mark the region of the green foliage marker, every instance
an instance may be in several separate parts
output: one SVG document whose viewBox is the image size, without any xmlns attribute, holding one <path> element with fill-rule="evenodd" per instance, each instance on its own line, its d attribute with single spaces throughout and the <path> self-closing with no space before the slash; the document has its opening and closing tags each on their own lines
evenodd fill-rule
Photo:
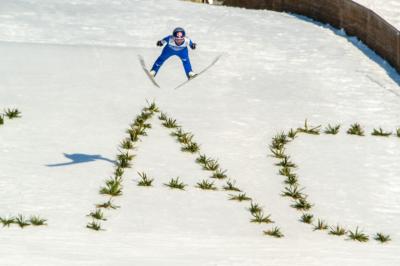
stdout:
<svg viewBox="0 0 400 266">
<path fill-rule="evenodd" d="M 265 235 L 274 236 L 272 237 L 281 238 L 285 236 L 281 233 L 281 232 L 279 227 L 274 227 L 273 229 L 265 231 L 264 232 Z"/>
<path fill-rule="evenodd" d="M 302 128 L 298 128 L 297 131 L 301 133 L 303 133 L 315 135 L 319 135 L 320 133 L 320 127 L 321 127 L 320 125 L 315 127 L 309 126 L 307 122 L 307 120 L 306 118 L 304 125 L 304 127 Z"/>
<path fill-rule="evenodd" d="M 300 211 L 307 211 L 311 209 L 313 205 L 310 203 L 309 203 L 305 197 L 297 199 L 296 199 L 294 204 L 293 204 L 290 206 Z"/>
<path fill-rule="evenodd" d="M 331 126 L 330 124 L 325 128 L 324 132 L 325 134 L 329 134 L 334 135 L 338 134 L 339 130 L 341 126 L 339 125 Z"/>
<path fill-rule="evenodd" d="M 169 128 L 177 128 L 178 126 L 176 120 L 171 118 L 167 118 L 165 121 L 165 122 L 162 123 L 164 127 Z"/>
<path fill-rule="evenodd" d="M 91 212 L 88 216 L 92 217 L 93 219 L 106 221 L 107 220 L 104 216 L 104 214 L 100 208 L 96 209 L 96 210 Z"/>
<path fill-rule="evenodd" d="M 8 228 L 11 224 L 16 223 L 16 218 L 14 217 L 5 217 L 7 218 L 0 217 L 0 223 L 4 226 L 2 227 L 6 227 L 7 226 Z"/>
<path fill-rule="evenodd" d="M 300 221 L 307 224 L 311 224 L 313 220 L 314 215 L 305 213 L 301 216 Z"/>
<path fill-rule="evenodd" d="M 96 204 L 96 208 L 112 209 L 116 209 L 121 207 L 120 206 L 114 205 L 111 200 L 111 199 L 106 202 L 98 204 Z"/>
<path fill-rule="evenodd" d="M 211 178 L 218 179 L 223 179 L 227 178 L 226 172 L 227 170 L 216 169 L 218 170 L 214 171 L 211 177 Z"/>
<path fill-rule="evenodd" d="M 122 194 L 122 187 L 121 180 L 117 179 L 110 179 L 106 181 L 106 186 L 101 188 L 100 190 L 100 194 L 103 194 L 113 196 L 121 196 Z"/>
<path fill-rule="evenodd" d="M 328 229 L 328 225 L 325 223 L 326 222 L 320 219 L 318 219 L 318 221 L 316 225 L 315 225 L 313 230 L 315 231 L 318 230 L 326 230 Z"/>
<path fill-rule="evenodd" d="M 21 116 L 21 112 L 17 109 L 6 109 L 5 112 L 5 117 L 6 115 L 9 119 L 20 118 Z"/>
<path fill-rule="evenodd" d="M 364 131 L 361 126 L 360 124 L 356 123 L 354 124 L 352 124 L 350 128 L 347 130 L 347 134 L 360 136 L 364 136 Z"/>
<path fill-rule="evenodd" d="M 351 229 L 348 233 L 348 237 L 349 239 L 361 242 L 367 242 L 369 239 L 369 237 L 361 231 L 360 232 L 358 226 L 355 231 L 351 231 Z"/>
<path fill-rule="evenodd" d="M 336 227 L 330 227 L 329 235 L 330 233 L 330 235 L 341 236 L 346 234 L 347 232 L 347 230 L 342 227 L 338 225 L 334 226 Z"/>
<path fill-rule="evenodd" d="M 296 200 L 304 197 L 304 193 L 303 195 L 302 191 L 305 188 L 299 189 L 297 185 L 295 185 L 293 186 L 285 187 L 285 189 L 282 193 L 281 196 L 286 197 L 290 197 Z"/>
<path fill-rule="evenodd" d="M 247 194 L 243 193 L 239 193 L 239 195 L 230 195 L 229 201 L 230 200 L 235 200 L 240 202 L 243 201 L 249 201 L 252 199 L 249 197 L 245 195 Z"/>
<path fill-rule="evenodd" d="M 184 189 L 187 185 L 182 182 L 179 181 L 179 177 L 174 178 L 176 179 L 172 178 L 168 184 L 163 184 L 166 186 L 170 187 L 171 189 L 175 189 L 184 190 Z"/>
<path fill-rule="evenodd" d="M 212 159 L 208 159 L 204 165 L 203 168 L 205 170 L 211 171 L 215 171 L 219 168 L 219 164 L 217 160 Z"/>
<path fill-rule="evenodd" d="M 97 231 L 104 230 L 101 228 L 101 224 L 99 222 L 93 221 L 89 223 L 88 223 L 86 227 L 93 230 Z"/>
<path fill-rule="evenodd" d="M 152 181 L 153 183 L 154 179 L 148 177 L 146 173 L 142 172 L 143 173 L 138 172 L 138 175 L 142 178 L 138 181 L 137 185 L 140 186 L 148 186 L 146 187 L 152 186 Z"/>
<path fill-rule="evenodd" d="M 287 135 L 288 137 L 292 139 L 292 140 L 296 138 L 298 131 L 293 129 L 290 129 Z"/>
<path fill-rule="evenodd" d="M 15 223 L 21 228 L 23 228 L 30 225 L 30 224 L 29 220 L 26 220 L 23 215 L 19 214 L 15 219 Z"/>
<path fill-rule="evenodd" d="M 389 235 L 385 235 L 382 233 L 377 233 L 374 237 L 375 240 L 381 242 L 381 243 L 385 243 L 391 241 L 391 239 Z"/>
<path fill-rule="evenodd" d="M 250 205 L 250 207 L 248 209 L 252 214 L 261 212 L 262 210 L 261 206 L 259 206 L 259 204 L 251 202 Z"/>
<path fill-rule="evenodd" d="M 391 133 L 393 132 L 386 132 L 381 128 L 377 129 L 373 129 L 373 133 L 372 131 L 371 135 L 376 136 L 382 136 L 387 137 L 393 134 Z"/>
<path fill-rule="evenodd" d="M 197 186 L 196 187 L 201 189 L 204 190 L 217 190 L 217 187 L 215 187 L 214 182 L 209 182 L 206 180 L 202 180 L 202 182 L 197 183 Z"/>
<path fill-rule="evenodd" d="M 271 219 L 270 217 L 271 215 L 264 216 L 263 212 L 261 211 L 257 212 L 252 213 L 253 219 L 251 219 L 251 222 L 254 223 L 259 223 L 259 224 L 263 223 L 267 224 L 274 223 Z"/>
<path fill-rule="evenodd" d="M 47 225 L 46 222 L 47 220 L 42 218 L 38 216 L 31 216 L 29 220 L 30 224 L 34 226 L 40 226 Z"/>
<path fill-rule="evenodd" d="M 241 190 L 235 186 L 235 182 L 230 180 L 228 180 L 227 182 L 226 180 L 226 185 L 224 186 L 223 187 L 224 190 L 229 191 L 234 191 L 241 192 Z"/>
<path fill-rule="evenodd" d="M 190 143 L 185 143 L 183 147 L 180 149 L 185 152 L 195 153 L 199 151 L 199 149 L 200 149 L 198 144 L 194 142 L 188 142 Z"/>
</svg>

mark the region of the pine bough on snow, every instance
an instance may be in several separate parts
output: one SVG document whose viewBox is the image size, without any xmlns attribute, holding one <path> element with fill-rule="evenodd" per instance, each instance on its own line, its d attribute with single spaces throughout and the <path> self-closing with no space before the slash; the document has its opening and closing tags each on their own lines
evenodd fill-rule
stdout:
<svg viewBox="0 0 400 266">
<path fill-rule="evenodd" d="M 341 236 L 346 234 L 347 232 L 347 230 L 342 227 L 338 225 L 334 226 L 336 227 L 330 227 L 329 235 L 330 233 L 330 235 Z"/>
<path fill-rule="evenodd" d="M 10 227 L 10 225 L 15 224 L 19 226 L 21 228 L 32 225 L 33 226 L 43 226 L 48 224 L 46 222 L 47 220 L 40 217 L 41 216 L 34 215 L 30 216 L 30 219 L 26 219 L 22 214 L 17 215 L 19 216 L 13 217 L 14 216 L 4 218 L 0 216 L 0 222 L 3 226 L 4 227 Z"/>
<path fill-rule="evenodd" d="M 102 220 L 105 221 L 104 215 L 101 209 L 116 209 L 120 207 L 115 205 L 111 202 L 113 197 L 121 196 L 123 187 L 122 183 L 123 179 L 124 169 L 132 167 L 132 161 L 135 157 L 135 155 L 129 152 L 134 149 L 136 142 L 138 142 L 142 136 L 147 136 L 146 130 L 151 128 L 151 124 L 147 123 L 148 120 L 152 118 L 155 113 L 159 112 L 158 108 L 154 102 L 151 103 L 147 102 L 148 106 L 143 108 L 140 114 L 135 119 L 127 131 L 129 137 L 122 140 L 119 146 L 124 150 L 119 152 L 117 155 L 117 161 L 114 172 L 114 176 L 106 180 L 104 186 L 100 188 L 99 194 L 110 196 L 110 199 L 106 202 L 100 204 L 96 204 L 96 211 L 90 212 L 88 216 L 94 220 L 86 225 L 87 228 L 98 231 L 103 230 L 98 220 Z M 142 179 L 142 184 L 151 185 L 152 180 L 148 179 Z"/>
<path fill-rule="evenodd" d="M 321 127 L 320 125 L 315 127 L 309 126 L 307 122 L 307 120 L 306 118 L 304 125 L 304 127 L 302 128 L 298 128 L 297 131 L 301 133 L 303 133 L 315 135 L 319 135 L 320 133 L 320 127 Z"/>
<path fill-rule="evenodd" d="M 378 129 L 373 129 L 373 133 L 372 131 L 371 135 L 376 136 L 382 136 L 387 137 L 393 134 L 391 133 L 393 132 L 386 132 L 382 130 L 384 129 L 380 128 Z"/>
<path fill-rule="evenodd" d="M 274 227 L 274 228 L 270 230 L 264 231 L 264 234 L 267 235 L 272 236 L 278 238 L 282 238 L 284 236 L 281 232 L 279 227 Z"/>
<path fill-rule="evenodd" d="M 96 203 L 96 208 L 112 209 L 116 209 L 121 207 L 113 204 L 111 199 L 107 200 L 109 201 L 103 203 L 97 204 Z"/>
<path fill-rule="evenodd" d="M 201 189 L 204 190 L 215 190 L 213 191 L 217 190 L 217 187 L 215 187 L 214 182 L 208 182 L 207 180 L 203 180 L 202 182 L 197 183 L 197 186 L 196 187 Z"/>
<path fill-rule="evenodd" d="M 290 197 L 296 202 L 290 206 L 301 211 L 307 211 L 311 209 L 313 205 L 307 201 L 307 196 L 301 191 L 304 189 L 299 189 L 298 177 L 293 171 L 294 167 L 295 169 L 297 165 L 290 161 L 290 157 L 285 152 L 285 145 L 295 139 L 297 132 L 315 135 L 319 135 L 319 130 L 320 126 L 314 127 L 310 127 L 305 119 L 304 128 L 298 128 L 295 132 L 292 128 L 287 134 L 282 132 L 273 137 L 271 145 L 269 146 L 272 158 L 273 157 L 281 161 L 274 165 L 282 167 L 279 171 L 279 175 L 287 177 L 284 183 L 289 185 L 284 190 L 281 195 L 285 197 Z M 361 242 L 365 242 L 369 240 L 368 236 L 362 232 L 357 227 L 355 231 L 349 231 L 338 225 L 336 226 L 331 226 L 329 232 L 330 235 L 341 236 L 348 233 L 348 239 L 349 239 Z M 346 133 L 352 135 L 364 136 L 364 131 L 358 123 L 353 123 Z M 324 133 L 327 134 L 336 135 L 339 131 L 340 125 L 333 126 L 329 125 L 325 128 Z M 327 230 L 329 226 L 322 220 L 318 218 L 317 224 L 314 227 L 313 231 Z M 374 237 L 375 240 L 384 243 L 391 240 L 389 235 L 385 235 L 381 233 L 377 233 Z M 314 218 L 315 217 L 311 214 L 304 213 L 299 220 L 304 223 L 311 224 Z M 390 136 L 392 132 L 386 132 L 380 128 L 374 130 L 371 135 L 378 136 Z M 265 234 L 270 235 L 279 235 L 279 228 L 275 228 L 268 231 L 264 231 Z M 400 138 L 400 127 L 396 131 L 396 135 Z M 253 216 L 262 212 L 252 212 Z M 255 219 L 260 219 L 259 217 Z"/>
<path fill-rule="evenodd" d="M 159 117 L 164 127 L 171 128 L 176 128 L 170 135 L 177 138 L 177 140 L 182 146 L 181 150 L 184 151 L 194 153 L 199 153 L 201 148 L 193 141 L 194 135 L 190 132 L 184 132 L 182 128 L 178 124 L 175 119 L 168 117 L 164 112 Z M 211 178 L 219 180 L 227 178 L 226 171 L 221 169 L 218 160 L 207 157 L 205 154 L 199 154 L 195 161 L 197 163 L 201 165 L 204 170 L 213 172 Z M 252 203 L 250 208 L 253 218 L 250 222 L 261 223 L 273 223 L 269 216 L 271 215 L 265 216 L 264 215 L 258 205 Z M 201 181 L 203 182 L 197 183 L 197 187 L 206 190 L 217 190 L 213 182 L 211 183 L 205 180 Z M 228 180 L 223 188 L 224 190 L 229 191 L 241 192 L 241 190 L 235 186 L 234 181 Z M 238 195 L 230 195 L 230 200 L 243 201 L 252 200 L 245 193 L 241 193 Z M 278 143 L 288 143 L 287 135 L 283 134 L 277 137 L 276 142 L 276 146 L 283 146 Z M 175 180 L 171 180 L 170 183 L 165 185 L 174 187 L 177 184 L 170 184 Z M 295 138 L 296 132 L 292 132 L 290 135 L 291 138 Z"/>
<path fill-rule="evenodd" d="M 97 210 L 91 212 L 88 216 L 89 216 L 96 220 L 100 220 L 104 221 L 108 220 L 104 217 L 104 214 L 100 208 L 95 209 Z"/>
<path fill-rule="evenodd" d="M 21 112 L 17 109 L 11 109 L 9 108 L 5 110 L 4 115 L 8 117 L 9 119 L 20 118 L 21 116 Z"/>
<path fill-rule="evenodd" d="M 313 220 L 314 216 L 311 214 L 304 213 L 301 217 L 300 221 L 307 224 L 311 224 Z"/>
<path fill-rule="evenodd" d="M 240 202 L 243 201 L 249 201 L 252 199 L 245 194 L 247 193 L 240 193 L 237 195 L 230 195 L 229 201 L 230 200 L 235 200 Z"/>
<path fill-rule="evenodd" d="M 101 228 L 101 223 L 93 220 L 93 221 L 88 223 L 86 226 L 88 229 L 91 229 L 96 231 L 105 230 Z"/>
<path fill-rule="evenodd" d="M 375 240 L 381 242 L 381 243 L 385 243 L 391 241 L 391 239 L 389 235 L 385 235 L 382 233 L 377 233 L 374 237 Z"/>
<path fill-rule="evenodd" d="M 325 134 L 329 134 L 334 135 L 338 134 L 339 130 L 341 126 L 339 125 L 331 126 L 330 124 L 325 128 L 324 132 Z"/>
<path fill-rule="evenodd" d="M 101 189 L 101 193 L 107 194 L 113 197 L 122 194 L 121 178 L 125 168 L 131 167 L 131 161 L 134 157 L 134 155 L 129 154 L 129 150 L 133 150 L 135 142 L 139 141 L 140 136 L 146 136 L 146 129 L 151 128 L 151 125 L 146 123 L 146 120 L 152 117 L 153 113 L 159 111 L 155 104 L 150 104 L 147 108 L 143 109 L 142 114 L 137 117 L 135 121 L 127 131 L 129 134 L 129 138 L 125 139 L 121 142 L 120 147 L 125 150 L 117 156 L 117 169 L 118 175 L 114 176 L 119 178 L 110 179 L 106 182 L 106 186 Z M 182 146 L 180 151 L 192 153 L 199 153 L 200 147 L 197 143 L 193 141 L 194 135 L 190 132 L 184 132 L 175 119 L 171 118 L 165 113 L 161 112 L 158 118 L 162 121 L 163 126 L 174 130 L 170 135 L 176 138 Z M 221 169 L 217 160 L 209 158 L 205 154 L 200 154 L 196 159 L 196 163 L 200 164 L 204 170 L 213 172 L 211 177 L 218 180 L 227 178 L 226 171 Z M 272 223 L 270 215 L 264 216 L 261 210 L 256 208 L 259 205 L 251 204 L 253 218 L 250 222 L 259 223 Z M 164 185 L 174 189 L 184 190 L 187 185 L 179 181 L 179 176 Z M 96 213 L 91 213 L 91 217 L 95 220 L 90 223 L 86 227 L 95 230 L 102 230 L 100 224 L 95 219 L 103 216 Z M 214 182 L 204 181 L 197 183 L 197 188 L 208 190 L 217 190 L 217 186 L 214 186 Z M 139 186 L 150 186 L 153 179 L 149 179 L 145 173 L 138 173 L 141 179 L 138 183 Z M 234 181 L 228 180 L 222 190 L 240 192 L 242 191 L 235 186 Z M 230 200 L 245 201 L 252 200 L 244 192 L 237 195 L 230 195 Z M 110 199 L 107 203 L 95 205 L 99 208 L 115 208 Z M 278 142 L 287 141 L 287 135 L 279 136 Z M 273 235 L 281 232 L 279 231 L 271 231 Z M 289 136 L 294 138 L 296 133 L 294 132 Z"/>
<path fill-rule="evenodd" d="M 166 186 L 172 189 L 175 189 L 184 190 L 184 189 L 187 185 L 182 182 L 179 181 L 179 177 L 174 178 L 176 179 L 172 178 L 169 183 L 163 184 Z"/>
<path fill-rule="evenodd" d="M 318 221 L 316 225 L 314 225 L 314 229 L 313 229 L 314 231 L 319 230 L 327 230 L 328 228 L 328 226 L 324 220 L 318 219 Z"/>
<path fill-rule="evenodd" d="M 271 219 L 270 217 L 271 215 L 264 216 L 263 212 L 259 211 L 261 212 L 258 212 L 252 213 L 253 219 L 251 219 L 251 222 L 254 223 L 259 223 L 259 224 L 263 223 L 267 224 L 274 223 Z"/>
<path fill-rule="evenodd" d="M 241 192 L 241 190 L 235 186 L 235 181 L 228 180 L 227 182 L 226 180 L 226 185 L 224 186 L 223 187 L 224 190 L 228 191 L 232 191 Z"/>
<path fill-rule="evenodd" d="M 142 178 L 138 181 L 137 185 L 140 186 L 145 186 L 149 187 L 152 186 L 152 181 L 153 183 L 154 179 L 148 177 L 146 173 L 142 172 L 143 173 L 138 172 L 138 175 Z"/>
<path fill-rule="evenodd" d="M 348 238 L 351 240 L 353 240 L 361 242 L 365 242 L 369 241 L 369 237 L 361 231 L 359 231 L 358 226 L 355 231 L 353 231 L 349 230 L 348 234 Z"/>
<path fill-rule="evenodd" d="M 360 136 L 364 136 L 364 131 L 360 125 L 361 124 L 356 123 L 354 125 L 353 123 L 349 129 L 348 128 L 347 134 Z"/>
<path fill-rule="evenodd" d="M 18 109 L 14 108 L 10 109 L 11 108 L 7 108 L 6 110 L 5 108 L 3 115 L 1 112 L 0 115 L 0 125 L 3 125 L 6 117 L 11 120 L 12 119 L 19 118 L 21 117 L 21 113 Z"/>
</svg>

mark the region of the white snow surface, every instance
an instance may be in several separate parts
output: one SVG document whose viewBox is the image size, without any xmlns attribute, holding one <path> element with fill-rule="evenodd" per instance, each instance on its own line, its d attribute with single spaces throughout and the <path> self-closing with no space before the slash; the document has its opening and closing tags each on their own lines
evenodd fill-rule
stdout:
<svg viewBox="0 0 400 266">
<path fill-rule="evenodd" d="M 398 0 L 352 0 L 374 11 L 375 12 L 391 24 L 398 29 L 400 29 L 400 1 Z"/>
<path fill-rule="evenodd" d="M 5 122 L 0 128 L 0 216 L 37 214 L 48 219 L 48 227 L 28 227 L 22 230 L 15 226 L 0 228 L 0 265 L 308 265 L 400 265 L 400 138 L 381 138 L 369 136 L 372 129 L 379 127 L 393 131 L 400 126 L 400 101 L 399 76 L 383 61 L 356 41 L 331 29 L 288 14 L 195 4 L 172 0 L 91 0 L 79 1 L 43 0 L 1 0 L 0 5 L 0 109 L 16 107 L 22 111 L 22 118 Z M 84 228 L 90 220 L 86 215 L 106 198 L 97 192 L 111 174 L 119 143 L 126 135 L 125 130 L 146 103 L 146 99 L 157 103 L 162 111 L 177 119 L 184 129 L 193 133 L 203 153 L 219 159 L 221 165 L 240 187 L 269 213 L 276 224 L 260 225 L 250 223 L 248 204 L 229 201 L 225 191 L 203 192 L 193 186 L 209 175 L 194 163 L 195 156 L 180 152 L 180 147 L 156 118 L 152 120 L 153 127 L 138 145 L 133 168 L 125 174 L 123 195 L 114 202 L 122 208 L 106 212 L 105 231 L 97 232 Z M 380 231 L 390 235 L 393 241 L 383 245 L 371 239 L 368 243 L 358 243 L 331 236 L 324 232 L 313 232 L 312 227 L 299 222 L 300 213 L 290 207 L 290 201 L 280 196 L 284 186 L 268 150 L 271 138 L 281 131 L 301 126 L 306 118 L 313 125 L 342 124 L 339 136 L 300 136 L 287 148 L 298 168 L 300 181 L 314 206 L 312 213 L 333 225 L 338 223 L 353 230 L 358 226 L 370 236 Z M 190 52 L 194 70 L 198 71 L 219 54 L 225 55 L 212 69 L 178 90 L 171 89 L 185 78 L 181 64 L 175 57 L 166 63 L 157 77 L 162 89 L 154 88 L 139 65 L 136 54 L 142 54 L 150 65 L 160 52 L 154 42 L 169 34 L 175 26 L 183 26 L 199 48 Z M 137 171 L 145 171 L 156 180 L 153 188 L 146 189 L 136 186 Z M 170 190 L 161 185 L 177 175 L 190 186 L 185 191 Z M 362 124 L 368 134 L 363 138 L 346 135 L 345 130 L 354 122 Z M 102 157 L 96 160 L 54 167 L 48 165 L 70 162 L 63 154 L 81 154 L 80 159 Z M 264 236 L 262 231 L 279 226 L 286 237 L 279 239 Z"/>
</svg>

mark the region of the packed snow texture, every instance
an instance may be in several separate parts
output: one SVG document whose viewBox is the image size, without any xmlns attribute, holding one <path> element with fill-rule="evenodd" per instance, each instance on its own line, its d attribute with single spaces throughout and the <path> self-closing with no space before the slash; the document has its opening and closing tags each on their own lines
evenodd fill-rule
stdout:
<svg viewBox="0 0 400 266">
<path fill-rule="evenodd" d="M 374 11 L 375 12 L 395 27 L 400 30 L 400 1 L 398 0 L 352 0 Z"/>
<path fill-rule="evenodd" d="M 0 108 L 16 107 L 22 111 L 22 119 L 8 121 L 0 127 L 0 216 L 38 214 L 49 220 L 46 228 L 0 228 L 0 265 L 7 265 L 261 265 L 377 265 L 394 266 L 400 264 L 400 138 L 379 138 L 368 135 L 376 126 L 393 131 L 400 126 L 400 102 L 399 75 L 379 58 L 355 40 L 329 28 L 289 14 L 196 4 L 172 0 L 97 0 L 75 1 L 47 0 L 1 0 L 0 5 Z M 113 163 L 120 141 L 125 137 L 128 126 L 146 103 L 146 99 L 157 103 L 162 110 L 178 120 L 184 129 L 192 132 L 203 153 L 215 158 L 240 187 L 269 213 L 276 224 L 263 226 L 251 223 L 247 204 L 229 201 L 226 192 L 203 192 L 193 186 L 209 175 L 194 164 L 194 157 L 180 151 L 180 147 L 155 118 L 152 122 L 153 127 L 137 148 L 134 167 L 125 174 L 123 196 L 115 201 L 122 208 L 106 213 L 105 231 L 95 232 L 85 228 L 95 204 L 107 200 L 97 192 L 113 171 Z M 272 137 L 283 130 L 301 126 L 306 118 L 312 125 L 343 124 L 339 136 L 301 136 L 288 146 L 288 152 L 299 166 L 300 179 L 315 206 L 312 212 L 332 224 L 338 223 L 353 230 L 358 226 L 370 235 L 381 231 L 392 236 L 393 242 L 385 245 L 372 241 L 362 244 L 318 232 L 298 221 L 300 214 L 290 207 L 290 201 L 280 196 L 284 185 L 268 149 Z M 141 68 L 136 56 L 141 53 L 149 66 L 161 51 L 154 44 L 177 26 L 183 26 L 199 48 L 190 52 L 194 71 L 204 68 L 216 55 L 223 54 L 221 60 L 209 71 L 178 90 L 171 89 L 186 78 L 178 58 L 171 58 L 156 77 L 162 89 L 154 88 Z M 155 188 L 144 189 L 136 186 L 137 171 L 145 171 L 155 179 Z M 161 185 L 177 175 L 189 186 L 186 191 L 172 191 Z M 364 138 L 345 135 L 345 130 L 354 122 L 361 123 L 367 132 Z M 264 236 L 262 231 L 278 225 L 286 236 L 282 240 Z"/>
</svg>

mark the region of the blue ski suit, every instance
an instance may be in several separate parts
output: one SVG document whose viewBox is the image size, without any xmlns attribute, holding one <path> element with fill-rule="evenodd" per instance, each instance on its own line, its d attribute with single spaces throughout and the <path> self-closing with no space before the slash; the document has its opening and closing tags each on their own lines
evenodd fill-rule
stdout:
<svg viewBox="0 0 400 266">
<path fill-rule="evenodd" d="M 174 36 L 170 35 L 161 40 L 162 44 L 167 44 L 163 49 L 161 55 L 157 59 L 154 64 L 151 70 L 153 70 L 157 73 L 162 65 L 169 57 L 174 56 L 178 56 L 181 60 L 183 64 L 185 71 L 187 77 L 189 78 L 189 74 L 192 70 L 191 64 L 190 62 L 188 50 L 188 46 L 194 49 L 195 45 L 189 38 L 185 37 L 184 42 L 180 45 L 175 44 Z"/>
</svg>

